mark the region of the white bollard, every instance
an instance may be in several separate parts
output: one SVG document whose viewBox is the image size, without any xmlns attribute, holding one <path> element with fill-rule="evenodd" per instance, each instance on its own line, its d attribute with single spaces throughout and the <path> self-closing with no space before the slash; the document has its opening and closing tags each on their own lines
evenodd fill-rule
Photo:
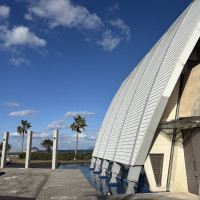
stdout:
<svg viewBox="0 0 200 200">
<path fill-rule="evenodd" d="M 1 168 L 4 168 L 6 164 L 7 149 L 8 145 L 9 132 L 4 132 L 3 146 L 2 149 L 1 164 Z"/>
<path fill-rule="evenodd" d="M 31 154 L 32 140 L 32 136 L 33 132 L 32 131 L 28 131 L 27 138 L 27 142 L 26 155 L 25 168 L 29 168 L 30 166 Z"/>
<path fill-rule="evenodd" d="M 53 145 L 52 161 L 52 169 L 57 169 L 57 162 L 58 148 L 58 129 L 57 129 L 55 130 L 54 130 Z"/>
</svg>

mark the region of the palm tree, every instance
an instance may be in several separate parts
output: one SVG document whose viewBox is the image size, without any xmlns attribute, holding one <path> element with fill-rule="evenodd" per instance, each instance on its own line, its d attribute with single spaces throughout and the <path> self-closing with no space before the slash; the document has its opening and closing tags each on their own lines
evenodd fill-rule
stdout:
<svg viewBox="0 0 200 200">
<path fill-rule="evenodd" d="M 22 133 L 22 145 L 21 152 L 23 152 L 23 148 L 24 138 L 24 134 L 27 133 L 27 129 L 31 128 L 32 127 L 30 123 L 27 122 L 27 120 L 21 120 L 21 122 L 22 126 L 18 126 L 17 128 L 17 132 L 21 135 Z"/>
<path fill-rule="evenodd" d="M 50 139 L 46 139 L 42 141 L 41 146 L 45 148 L 46 148 L 47 153 L 49 153 L 51 150 L 52 145 L 53 147 L 53 141 Z"/>
<path fill-rule="evenodd" d="M 77 132 L 76 141 L 76 146 L 75 151 L 74 160 L 76 160 L 77 151 L 78 141 L 78 134 L 81 133 L 81 129 L 85 131 L 85 127 L 87 126 L 85 118 L 83 118 L 79 115 L 76 117 L 74 117 L 74 123 L 70 125 L 70 129 L 71 127 L 72 131 L 76 131 Z"/>
</svg>

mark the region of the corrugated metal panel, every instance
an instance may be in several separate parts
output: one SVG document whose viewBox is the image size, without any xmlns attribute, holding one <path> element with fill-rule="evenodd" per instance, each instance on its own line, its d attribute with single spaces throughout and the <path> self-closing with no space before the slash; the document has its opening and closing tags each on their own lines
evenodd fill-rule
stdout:
<svg viewBox="0 0 200 200">
<path fill-rule="evenodd" d="M 156 77 L 155 78 L 154 85 L 151 90 L 149 96 L 148 101 L 145 106 L 144 109 L 144 114 L 142 117 L 141 123 L 138 132 L 138 136 L 140 137 L 140 141 L 136 139 L 135 145 L 133 149 L 133 157 L 131 163 L 132 164 L 134 164 L 138 154 L 137 154 L 140 149 L 141 149 L 144 136 L 146 135 L 149 124 L 152 117 L 155 109 L 158 105 L 162 94 L 175 67 L 180 67 L 178 66 L 177 65 L 177 61 L 178 62 L 182 52 L 193 32 L 196 26 L 200 20 L 200 1 L 195 1 L 193 5 L 186 10 L 184 19 L 181 23 L 180 26 L 177 30 L 176 34 L 175 34 L 165 55 L 163 61 L 161 65 L 158 73 Z M 179 79 L 177 78 L 176 82 Z M 173 85 L 170 86 L 173 87 Z M 162 112 L 164 111 L 159 111 Z"/>
<path fill-rule="evenodd" d="M 145 105 L 146 105 L 151 91 L 154 85 L 155 77 L 156 77 L 158 73 L 164 57 L 170 45 L 173 38 L 182 22 L 184 18 L 184 15 L 178 19 L 176 23 L 174 23 L 170 30 L 169 30 L 164 38 L 162 43 L 159 49 L 152 58 L 150 65 L 147 70 L 147 71 L 142 78 L 140 82 L 140 84 L 135 93 L 134 98 L 133 98 L 124 123 L 123 128 L 121 132 L 119 143 L 114 160 L 120 162 L 121 158 L 125 156 L 129 158 L 129 162 L 125 163 L 126 164 L 130 164 L 133 155 L 133 151 L 136 152 L 138 151 L 139 145 L 141 143 L 141 139 L 138 138 L 138 133 L 141 123 L 142 116 L 143 118 Z M 129 150 L 129 154 L 121 154 L 123 148 L 126 148 L 126 142 L 124 142 L 124 139 L 128 137 L 135 137 L 135 139 L 132 144 L 132 148 L 130 149 Z M 151 119 L 149 118 L 146 123 Z M 141 131 L 141 135 L 144 134 Z M 137 141 L 137 146 L 136 144 Z"/>
<path fill-rule="evenodd" d="M 115 120 L 111 134 L 106 151 L 105 157 L 104 158 L 106 159 L 113 160 L 115 155 L 116 149 L 120 136 L 121 131 L 123 127 L 125 119 L 131 103 L 133 99 L 135 93 L 141 81 L 142 77 L 146 74 L 147 70 L 146 66 L 149 66 L 151 62 L 153 56 L 160 46 L 164 36 L 159 40 L 159 41 L 152 49 L 152 50 L 141 65 L 139 70 L 138 71 L 137 77 L 134 77 L 136 78 L 132 80 L 132 83 L 128 89 L 128 92 L 127 92 L 121 105 L 117 116 L 116 116 Z M 130 140 L 127 141 L 130 142 Z M 128 147 L 127 145 L 126 148 Z M 133 148 L 128 148 L 131 149 Z"/>
<path fill-rule="evenodd" d="M 121 93 L 119 95 L 118 99 L 117 99 L 112 112 L 110 115 L 109 119 L 107 123 L 103 132 L 104 132 L 102 139 L 101 137 L 101 142 L 97 156 L 98 157 L 103 158 L 104 156 L 105 151 L 107 146 L 107 142 L 110 136 L 111 131 L 117 114 L 119 110 L 121 104 L 128 89 L 129 88 L 133 78 L 135 78 L 139 69 L 140 68 L 135 68 L 131 74 L 129 78 L 124 85 L 124 86 Z"/>
<path fill-rule="evenodd" d="M 181 71 L 182 67 L 185 63 L 191 52 L 187 52 L 185 48 L 188 42 L 188 48 L 192 51 L 193 46 L 199 37 L 198 33 L 194 37 L 194 29 L 200 21 L 200 0 L 197 0 L 192 3 L 171 27 L 149 53 L 140 63 L 136 69 L 120 88 L 107 113 L 103 123 L 98 137 L 93 155 L 125 164 L 134 165 L 138 159 L 137 155 L 142 155 L 142 145 L 149 144 L 143 148 L 147 148 L 150 143 L 148 140 L 148 130 L 154 134 L 156 123 L 158 123 L 165 106 L 160 105 L 162 102 L 166 105 L 168 99 Z M 151 119 L 156 111 L 158 114 L 158 108 L 160 113 L 156 116 L 156 121 Z M 171 84 L 167 81 L 171 80 Z M 143 155 L 144 159 L 147 155 Z"/>
<path fill-rule="evenodd" d="M 120 94 L 124 87 L 124 86 L 129 78 L 131 74 L 130 74 L 121 85 L 119 89 L 114 97 L 110 106 L 104 118 L 101 128 L 100 128 L 98 136 L 96 142 L 95 147 L 93 151 L 93 155 L 91 156 L 96 157 L 97 157 L 99 149 L 101 142 L 102 136 L 103 138 L 104 131 L 110 117 L 111 113 L 112 113 L 117 100 L 118 99 Z"/>
</svg>

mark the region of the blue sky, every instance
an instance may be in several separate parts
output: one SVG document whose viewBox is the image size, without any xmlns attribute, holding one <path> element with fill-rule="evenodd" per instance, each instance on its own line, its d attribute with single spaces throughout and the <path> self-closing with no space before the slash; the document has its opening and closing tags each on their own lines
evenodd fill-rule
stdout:
<svg viewBox="0 0 200 200">
<path fill-rule="evenodd" d="M 39 0 L 35 1 L 27 0 L 0 0 L 0 86 L 1 90 L 0 103 L 0 140 L 2 140 L 4 131 L 10 132 L 10 143 L 14 149 L 21 149 L 21 138 L 16 132 L 16 127 L 20 124 L 22 119 L 27 120 L 32 124 L 31 130 L 34 131 L 33 145 L 41 149 L 40 142 L 47 138 L 51 139 L 54 127 L 60 129 L 59 149 L 75 149 L 75 140 L 74 134 L 68 127 L 73 121 L 73 116 L 79 114 L 85 117 L 88 125 L 87 130 L 80 137 L 78 149 L 86 149 L 94 146 L 102 121 L 111 102 L 121 83 L 176 19 L 193 0 L 146 0 L 142 1 L 136 0 L 89 0 L 85 1 L 77 0 Z"/>
</svg>

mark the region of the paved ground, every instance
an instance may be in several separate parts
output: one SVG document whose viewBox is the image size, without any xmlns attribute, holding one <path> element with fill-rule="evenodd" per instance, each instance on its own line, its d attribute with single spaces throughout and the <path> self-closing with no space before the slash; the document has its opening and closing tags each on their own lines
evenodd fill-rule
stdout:
<svg viewBox="0 0 200 200">
<path fill-rule="evenodd" d="M 109 197 L 105 198 L 104 196 L 104 199 L 109 200 L 198 200 L 198 199 L 197 195 L 195 195 L 187 193 L 175 193 L 163 192 L 161 193 L 145 193 L 147 194 L 142 193 L 133 195 L 113 195 Z"/>
<path fill-rule="evenodd" d="M 159 193 L 127 195 L 99 196 L 94 188 L 90 184 L 80 170 L 60 170 L 55 170 L 40 168 L 25 169 L 23 168 L 7 168 L 3 169 L 0 169 L 0 171 L 6 173 L 0 176 L 0 200 L 66 200 L 70 199 L 75 200 L 75 199 L 86 200 L 99 200 L 103 199 L 108 200 L 133 200 L 137 199 L 154 200 L 160 199 L 161 200 L 191 200 L 198 199 L 196 195 L 180 193 L 179 194 L 167 193 Z"/>
<path fill-rule="evenodd" d="M 25 198 L 29 200 L 35 199 L 40 200 L 54 200 L 77 199 L 98 199 L 98 195 L 96 191 L 87 180 L 80 170 L 56 170 L 37 168 L 32 169 L 16 168 L 6 168 L 0 170 L 0 171 L 6 173 L 0 176 L 0 200 L 5 199 L 5 195 L 9 199 L 16 199 Z"/>
</svg>

